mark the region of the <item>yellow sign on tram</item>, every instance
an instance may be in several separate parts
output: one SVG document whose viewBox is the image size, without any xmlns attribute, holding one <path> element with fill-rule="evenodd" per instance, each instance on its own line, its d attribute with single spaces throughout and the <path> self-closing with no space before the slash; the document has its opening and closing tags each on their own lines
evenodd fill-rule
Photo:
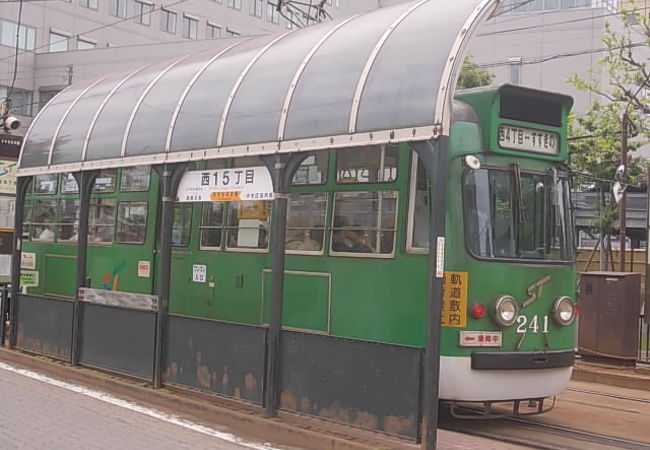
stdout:
<svg viewBox="0 0 650 450">
<path fill-rule="evenodd" d="M 445 271 L 443 279 L 443 299 L 442 306 L 441 325 L 445 327 L 465 327 L 467 323 L 467 304 L 468 282 L 468 272 L 449 272 Z"/>
</svg>

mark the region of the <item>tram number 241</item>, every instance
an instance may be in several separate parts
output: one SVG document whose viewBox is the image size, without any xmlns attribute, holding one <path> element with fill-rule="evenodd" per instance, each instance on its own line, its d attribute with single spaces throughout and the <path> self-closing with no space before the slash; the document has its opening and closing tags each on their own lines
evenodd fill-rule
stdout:
<svg viewBox="0 0 650 450">
<path fill-rule="evenodd" d="M 528 331 L 532 333 L 538 333 L 540 332 L 545 333 L 549 333 L 549 319 L 548 315 L 544 315 L 540 320 L 537 315 L 533 315 L 531 319 L 524 315 L 518 315 L 516 322 L 517 324 L 516 333 L 522 334 Z"/>
</svg>

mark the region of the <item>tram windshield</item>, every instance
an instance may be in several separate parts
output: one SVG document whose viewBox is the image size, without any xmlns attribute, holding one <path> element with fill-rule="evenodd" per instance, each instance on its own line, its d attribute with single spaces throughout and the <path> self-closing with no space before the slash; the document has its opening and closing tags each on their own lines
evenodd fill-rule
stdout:
<svg viewBox="0 0 650 450">
<path fill-rule="evenodd" d="M 521 172 L 516 164 L 509 168 L 497 169 L 481 169 L 468 172 L 463 181 L 465 228 L 468 250 L 478 257 L 485 258 L 526 260 L 569 261 L 573 255 L 571 242 L 568 179 L 564 176 L 558 176 L 556 172 L 538 173 Z"/>
</svg>

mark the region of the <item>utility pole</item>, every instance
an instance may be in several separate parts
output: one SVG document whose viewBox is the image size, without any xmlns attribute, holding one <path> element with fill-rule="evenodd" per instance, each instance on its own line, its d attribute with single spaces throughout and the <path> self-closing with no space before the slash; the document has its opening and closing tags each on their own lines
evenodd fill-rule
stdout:
<svg viewBox="0 0 650 450">
<path fill-rule="evenodd" d="M 628 135 L 627 137 L 629 117 L 628 117 L 627 109 L 623 112 L 621 127 L 621 163 L 623 167 L 622 180 L 621 178 L 622 192 L 622 196 L 619 205 L 620 210 L 619 214 L 620 218 L 619 227 L 620 255 L 620 271 L 625 272 L 625 259 L 626 237 L 626 201 L 627 167 Z"/>
</svg>

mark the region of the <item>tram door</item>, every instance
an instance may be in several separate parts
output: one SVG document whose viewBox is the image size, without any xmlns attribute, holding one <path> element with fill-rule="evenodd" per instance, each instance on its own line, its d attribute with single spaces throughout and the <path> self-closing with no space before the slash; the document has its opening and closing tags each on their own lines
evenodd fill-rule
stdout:
<svg viewBox="0 0 650 450">
<path fill-rule="evenodd" d="M 157 229 L 159 208 L 159 192 L 157 175 L 148 165 L 129 168 L 106 170 L 101 171 L 96 180 L 91 197 L 89 216 L 87 272 L 92 288 L 107 290 L 146 294 L 153 294 L 155 290 L 156 243 L 158 235 Z"/>
</svg>

